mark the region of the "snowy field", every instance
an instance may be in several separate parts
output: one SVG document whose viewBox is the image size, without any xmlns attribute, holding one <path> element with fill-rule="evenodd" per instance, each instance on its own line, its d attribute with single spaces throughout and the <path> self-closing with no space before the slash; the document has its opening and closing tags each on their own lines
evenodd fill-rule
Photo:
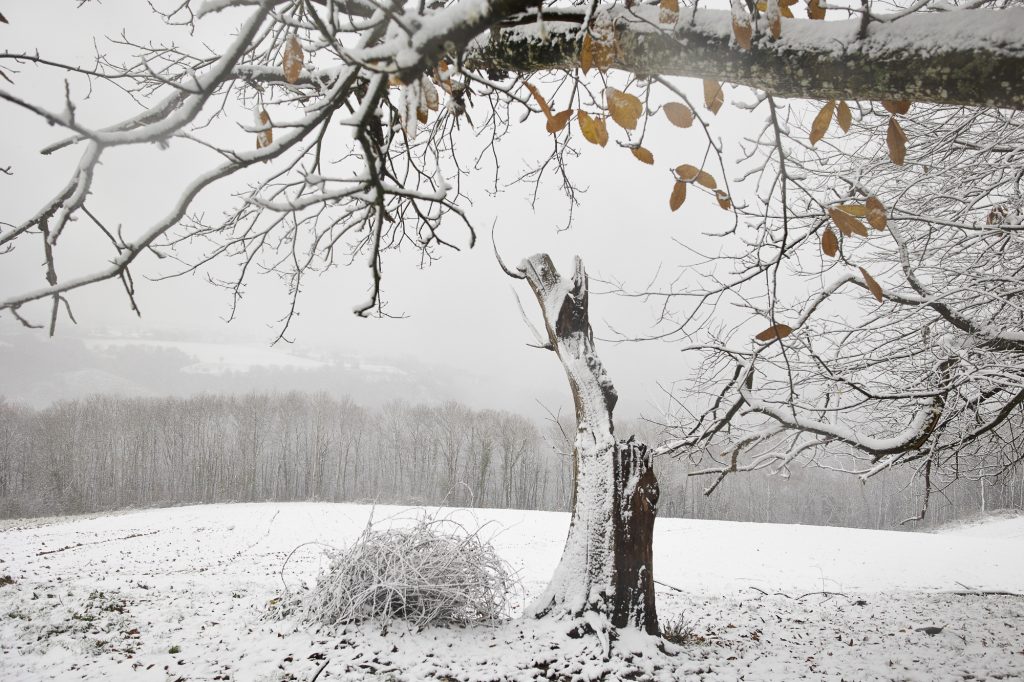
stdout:
<svg viewBox="0 0 1024 682">
<path fill-rule="evenodd" d="M 307 503 L 192 506 L 97 516 L 0 523 L 0 680 L 310 680 L 323 667 L 318 679 L 454 679 L 458 680 L 615 679 L 626 661 L 650 669 L 647 678 L 673 680 L 939 680 L 1024 679 L 1024 597 L 989 592 L 1024 593 L 1024 517 L 998 519 L 936 533 L 903 533 L 817 527 L 662 519 L 656 523 L 655 564 L 661 621 L 684 621 L 686 636 L 682 645 L 662 654 L 641 636 L 623 637 L 608 661 L 595 637 L 570 640 L 561 625 L 516 621 L 499 626 L 410 632 L 394 626 L 385 637 L 367 626 L 336 634 L 318 633 L 298 623 L 266 619 L 267 605 L 282 592 L 282 566 L 286 555 L 303 542 L 343 545 L 363 529 L 372 508 L 360 505 Z M 524 590 L 517 603 L 538 592 L 556 566 L 569 519 L 564 513 L 476 510 L 451 512 L 467 524 L 484 524 L 504 557 L 520 572 Z M 295 552 L 283 577 L 292 586 L 314 579 L 324 562 L 320 545 L 305 545 Z M 375 519 L 408 512 L 396 507 L 376 507 Z M 933 636 L 918 628 L 944 627 Z"/>
</svg>

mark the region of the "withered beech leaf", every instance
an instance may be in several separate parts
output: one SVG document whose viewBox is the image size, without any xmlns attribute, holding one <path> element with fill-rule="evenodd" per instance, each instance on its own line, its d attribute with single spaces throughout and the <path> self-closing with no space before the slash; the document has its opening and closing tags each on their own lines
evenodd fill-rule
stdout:
<svg viewBox="0 0 1024 682">
<path fill-rule="evenodd" d="M 865 205 L 867 222 L 877 230 L 885 230 L 887 226 L 887 216 L 885 207 L 877 197 L 871 196 L 866 201 Z"/>
<path fill-rule="evenodd" d="M 636 128 L 639 118 L 643 111 L 643 104 L 636 96 L 618 90 L 614 88 L 605 89 L 608 110 L 613 120 L 626 130 L 632 130 Z"/>
<path fill-rule="evenodd" d="M 421 85 L 423 93 L 423 98 L 427 108 L 433 111 L 438 111 L 440 102 L 438 93 L 436 88 L 428 77 L 423 77 L 421 80 Z"/>
<path fill-rule="evenodd" d="M 607 144 L 608 138 L 607 131 L 603 119 L 593 117 L 583 110 L 577 111 L 577 121 L 584 138 L 589 142 L 603 147 Z"/>
<path fill-rule="evenodd" d="M 673 186 L 669 201 L 670 209 L 675 212 L 684 202 L 686 198 L 687 183 L 682 181 L 676 181 Z"/>
<path fill-rule="evenodd" d="M 695 180 L 697 183 L 709 189 L 713 190 L 717 188 L 717 184 L 713 176 L 705 171 L 701 170 L 696 174 Z"/>
<path fill-rule="evenodd" d="M 908 112 L 911 105 L 911 100 L 881 100 L 882 105 L 889 113 L 894 114 L 904 115 Z"/>
<path fill-rule="evenodd" d="M 826 15 L 826 10 L 822 1 L 823 0 L 807 0 L 807 7 L 806 9 L 808 18 L 812 20 L 823 20 Z"/>
<path fill-rule="evenodd" d="M 269 127 L 271 122 L 269 115 L 264 108 L 258 114 L 259 125 L 265 126 L 265 129 L 257 133 L 257 149 L 263 148 L 269 146 L 273 143 L 273 129 Z"/>
<path fill-rule="evenodd" d="M 834 258 L 838 252 L 838 238 L 831 228 L 826 227 L 822 234 L 821 241 L 821 248 L 824 254 Z"/>
<path fill-rule="evenodd" d="M 688 164 L 684 164 L 677 167 L 675 170 L 681 181 L 688 182 L 695 180 L 701 171 L 695 166 Z"/>
<path fill-rule="evenodd" d="M 590 69 L 593 63 L 593 57 L 592 40 L 589 33 L 586 33 L 583 38 L 580 53 L 580 66 L 584 75 L 586 75 Z"/>
<path fill-rule="evenodd" d="M 591 45 L 592 57 L 592 66 L 603 73 L 614 64 L 618 49 L 615 32 L 609 30 L 603 35 L 596 36 Z"/>
<path fill-rule="evenodd" d="M 791 327 L 782 323 L 778 323 L 764 330 L 756 335 L 756 340 L 764 342 L 784 338 L 790 335 L 793 331 Z"/>
<path fill-rule="evenodd" d="M 654 163 L 654 156 L 649 150 L 643 147 L 632 147 L 631 151 L 635 158 L 646 164 L 653 165 Z"/>
<path fill-rule="evenodd" d="M 848 132 L 852 124 L 852 114 L 848 104 L 844 101 L 839 101 L 836 113 L 837 122 L 844 133 Z"/>
<path fill-rule="evenodd" d="M 865 217 L 867 214 L 867 210 L 865 206 L 860 204 L 841 204 L 834 207 L 835 208 L 856 217 L 861 218 Z"/>
<path fill-rule="evenodd" d="M 711 174 L 692 165 L 688 164 L 684 164 L 676 167 L 676 173 L 683 182 L 695 182 L 709 189 L 713 190 L 717 188 L 717 184 L 714 178 Z"/>
<path fill-rule="evenodd" d="M 530 92 L 547 119 L 550 119 L 552 115 L 550 107 L 537 88 L 528 82 L 524 82 L 524 84 Z"/>
<path fill-rule="evenodd" d="M 572 110 L 565 110 L 553 115 L 548 119 L 546 128 L 549 133 L 556 133 L 564 129 L 570 120 L 572 114 Z"/>
<path fill-rule="evenodd" d="M 609 136 L 607 128 L 606 117 L 600 117 L 595 119 L 595 123 L 599 140 L 599 144 L 603 147 L 609 142 Z"/>
<path fill-rule="evenodd" d="M 882 288 L 874 278 L 861 266 L 859 269 L 867 287 L 874 297 L 879 303 L 883 303 L 883 292 Z"/>
<path fill-rule="evenodd" d="M 829 212 L 830 218 L 843 235 L 848 237 L 854 234 L 865 237 L 868 235 L 866 227 L 858 219 L 846 212 L 835 207 L 830 207 Z"/>
<path fill-rule="evenodd" d="M 725 210 L 732 210 L 732 204 L 731 199 L 727 193 L 724 190 L 718 189 L 714 191 L 716 198 L 720 207 Z"/>
<path fill-rule="evenodd" d="M 714 113 L 717 114 L 725 100 L 722 84 L 717 81 L 709 79 L 704 79 L 703 83 L 705 106 Z"/>
<path fill-rule="evenodd" d="M 670 122 L 677 127 L 686 128 L 692 126 L 694 118 L 692 110 L 686 104 L 675 102 L 671 102 L 664 106 L 663 111 Z"/>
<path fill-rule="evenodd" d="M 678 0 L 660 0 L 659 5 L 659 23 L 673 25 L 677 22 L 679 14 L 679 7 Z"/>
<path fill-rule="evenodd" d="M 891 116 L 889 122 L 887 134 L 887 147 L 891 161 L 896 165 L 903 165 L 905 161 L 907 138 L 902 128 L 894 116 Z"/>
<path fill-rule="evenodd" d="M 732 22 L 733 34 L 738 45 L 745 50 L 750 50 L 752 47 L 752 33 L 753 35 L 752 25 L 747 21 L 741 22 L 734 16 Z"/>
<path fill-rule="evenodd" d="M 283 51 L 282 60 L 282 64 L 285 80 L 289 83 L 294 84 L 299 80 L 304 60 L 304 55 L 301 46 L 297 37 L 293 34 L 287 40 Z"/>
<path fill-rule="evenodd" d="M 812 123 L 809 139 L 813 146 L 824 137 L 831 123 L 833 117 L 836 104 L 835 100 L 829 100 L 819 111 Z"/>
<path fill-rule="evenodd" d="M 429 116 L 427 108 L 422 106 L 417 108 L 416 115 L 417 113 L 417 120 L 422 124 L 426 124 L 428 121 L 428 116 Z"/>
</svg>

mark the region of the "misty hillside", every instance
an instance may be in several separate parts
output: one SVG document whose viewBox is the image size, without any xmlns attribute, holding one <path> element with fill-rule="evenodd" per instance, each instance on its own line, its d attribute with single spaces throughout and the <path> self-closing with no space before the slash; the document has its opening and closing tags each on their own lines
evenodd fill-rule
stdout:
<svg viewBox="0 0 1024 682">
<path fill-rule="evenodd" d="M 0 397 L 39 408 L 61 399 L 74 399 L 97 394 L 146 397 L 167 396 L 181 397 L 204 393 L 235 394 L 254 392 L 322 391 L 338 398 L 349 397 L 370 408 L 397 399 L 420 403 L 439 403 L 450 400 L 497 409 L 512 409 L 537 414 L 536 386 L 516 386 L 515 377 L 479 377 L 454 368 L 429 364 L 413 359 L 376 358 L 297 350 L 290 346 L 253 343 L 92 336 L 78 337 L 66 333 L 50 339 L 18 332 L 0 335 Z M 565 397 L 553 391 L 544 401 L 555 409 Z"/>
</svg>

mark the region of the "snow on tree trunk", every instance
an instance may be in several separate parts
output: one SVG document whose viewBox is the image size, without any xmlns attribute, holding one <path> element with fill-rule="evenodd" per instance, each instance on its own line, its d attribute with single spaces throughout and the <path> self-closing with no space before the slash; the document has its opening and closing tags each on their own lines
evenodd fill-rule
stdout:
<svg viewBox="0 0 1024 682">
<path fill-rule="evenodd" d="M 520 267 L 541 305 L 550 344 L 566 371 L 575 404 L 577 428 L 574 450 L 574 485 L 571 524 L 561 560 L 548 587 L 527 610 L 532 616 L 583 617 L 594 630 L 634 626 L 650 634 L 658 634 L 652 563 L 652 543 L 658 488 L 647 447 L 631 440 L 617 443 L 613 435 L 612 412 L 618 396 L 596 353 L 588 315 L 588 280 L 581 261 L 577 257 L 572 278 L 563 280 L 546 254 L 538 254 L 524 261 Z"/>
</svg>

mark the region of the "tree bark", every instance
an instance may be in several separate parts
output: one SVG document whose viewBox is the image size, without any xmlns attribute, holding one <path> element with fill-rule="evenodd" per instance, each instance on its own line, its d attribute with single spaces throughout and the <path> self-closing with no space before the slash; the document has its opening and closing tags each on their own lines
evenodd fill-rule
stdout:
<svg viewBox="0 0 1024 682">
<path fill-rule="evenodd" d="M 1020 75 L 1024 70 L 1024 9 L 918 12 L 899 18 L 883 15 L 864 26 L 859 18 L 839 21 L 782 20 L 780 39 L 771 39 L 762 31 L 748 51 L 733 40 L 732 17 L 728 10 L 683 9 L 675 26 L 661 24 L 658 4 L 628 8 L 601 3 L 594 12 L 595 22 L 609 22 L 614 32 L 613 68 L 637 74 L 705 78 L 753 87 L 781 97 L 821 100 L 834 99 L 857 100 L 908 99 L 913 101 L 1024 109 L 1024 95 Z M 507 70 L 523 74 L 552 70 L 571 70 L 579 67 L 582 23 L 589 10 L 588 6 L 545 11 L 544 34 L 534 29 L 535 15 L 512 17 L 492 29 L 489 39 L 470 46 L 466 56 L 467 66 Z"/>
<path fill-rule="evenodd" d="M 647 447 L 631 440 L 617 443 L 613 435 L 612 413 L 618 396 L 596 353 L 589 321 L 587 276 L 578 257 L 572 279 L 562 279 L 547 255 L 539 254 L 524 261 L 520 268 L 536 296 L 543 312 L 550 348 L 556 352 L 566 372 L 575 404 L 577 431 L 574 447 L 574 489 L 570 527 L 563 554 L 549 586 L 527 611 L 534 616 L 584 617 L 587 625 L 597 630 L 632 626 L 651 634 L 659 633 L 653 577 L 652 540 L 658 493 L 658 486 Z"/>
</svg>

